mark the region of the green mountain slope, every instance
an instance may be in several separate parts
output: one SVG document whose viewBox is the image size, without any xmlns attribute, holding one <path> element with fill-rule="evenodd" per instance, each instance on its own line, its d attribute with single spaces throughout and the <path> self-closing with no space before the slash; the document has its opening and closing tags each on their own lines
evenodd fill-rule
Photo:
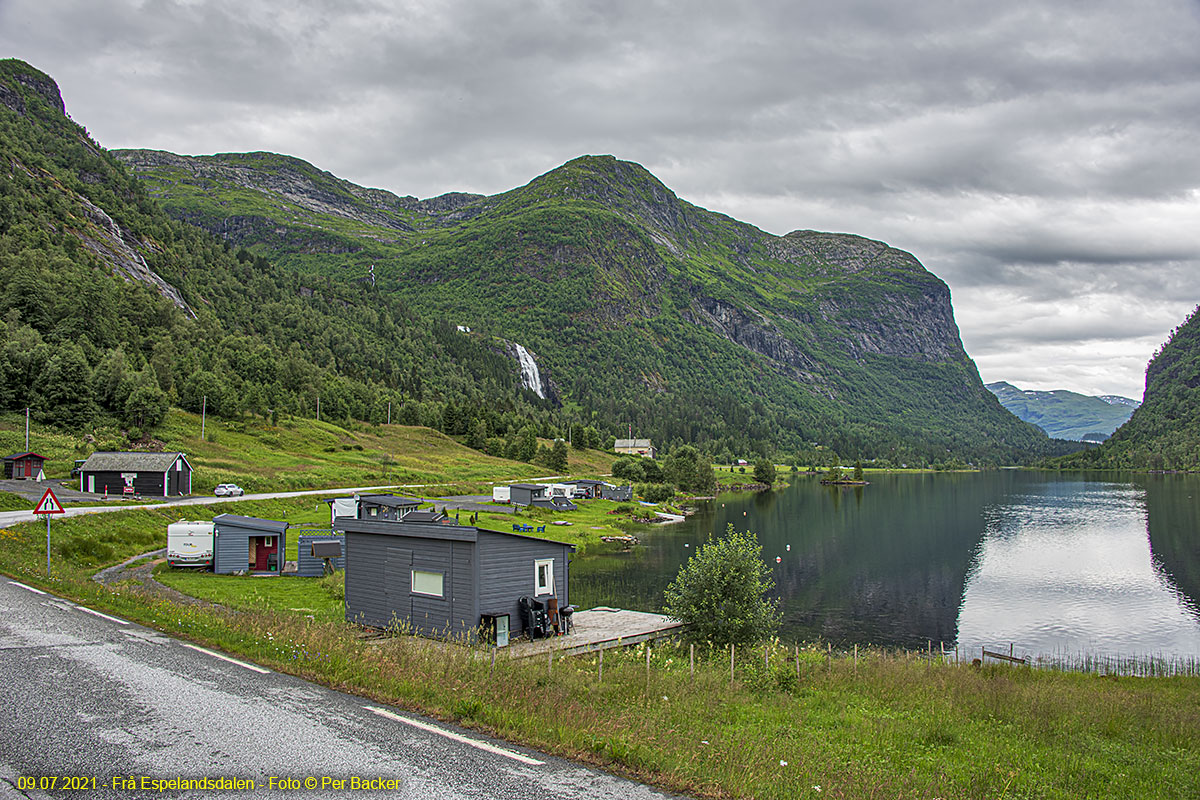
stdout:
<svg viewBox="0 0 1200 800">
<path fill-rule="evenodd" d="M 1200 470 L 1200 306 L 1172 333 L 1150 361 L 1146 370 L 1146 387 L 1142 404 L 1122 426 L 1100 447 L 1071 456 L 1061 462 L 1065 466 L 1145 469 Z"/>
<path fill-rule="evenodd" d="M 250 412 L 313 416 L 319 399 L 324 419 L 384 420 L 391 404 L 394 419 L 442 425 L 447 403 L 493 417 L 492 432 L 548 414 L 528 404 L 513 361 L 484 341 L 462 336 L 435 315 L 416 315 L 399 296 L 381 294 L 363 283 L 282 269 L 246 251 L 237 252 L 207 232 L 171 219 L 126 168 L 66 115 L 57 85 L 50 77 L 15 59 L 0 61 L 0 369 L 0 410 L 32 407 L 40 420 L 77 430 L 115 419 L 135 428 L 152 429 L 170 403 L 229 417 Z"/>
<path fill-rule="evenodd" d="M 1112 395 L 1102 397 L 1088 396 L 1065 390 L 1043 391 L 1021 389 L 1006 382 L 986 383 L 986 388 L 995 394 L 1005 408 L 1022 420 L 1037 425 L 1051 437 L 1067 440 L 1098 442 L 1106 439 L 1127 420 L 1140 403 L 1136 401 Z"/>
<path fill-rule="evenodd" d="M 817 443 L 844 453 L 911 463 L 959 459 L 1009 461 L 1048 451 L 1049 439 L 1006 412 L 982 384 L 958 337 L 947 287 L 909 254 L 858 236 L 799 231 L 780 237 L 687 203 L 638 165 L 607 156 L 578 158 L 509 192 L 487 197 L 454 193 L 424 201 L 355 186 L 294 158 L 263 153 L 189 157 L 145 150 L 116 153 L 169 212 L 298 272 L 371 282 L 385 295 L 402 298 L 409 307 L 471 327 L 480 338 L 497 337 L 520 344 L 533 353 L 554 397 L 590 410 L 618 431 L 629 427 L 662 443 L 693 442 L 744 453 L 767 441 L 798 453 Z"/>
</svg>

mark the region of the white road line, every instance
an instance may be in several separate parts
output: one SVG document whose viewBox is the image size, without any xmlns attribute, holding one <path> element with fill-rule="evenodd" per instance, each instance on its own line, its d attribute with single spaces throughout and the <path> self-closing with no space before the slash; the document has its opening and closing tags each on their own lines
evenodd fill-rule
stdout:
<svg viewBox="0 0 1200 800">
<path fill-rule="evenodd" d="M 251 664 L 240 661 L 219 653 L 188 643 L 182 643 L 183 646 L 219 659 L 262 674 L 268 674 L 270 670 Z"/>
<path fill-rule="evenodd" d="M 17 586 L 40 595 L 48 595 L 48 593 L 43 591 L 16 581 L 9 580 L 8 583 L 11 585 Z"/>
<path fill-rule="evenodd" d="M 416 720 L 404 717 L 381 708 L 364 705 L 365 709 L 378 715 L 467 745 L 530 765 L 544 765 L 545 762 L 519 753 L 501 748 L 486 742 L 474 739 Z"/>
<path fill-rule="evenodd" d="M 121 625 L 126 625 L 130 624 L 129 622 L 92 609 L 81 605 L 74 605 L 74 608 Z"/>
</svg>

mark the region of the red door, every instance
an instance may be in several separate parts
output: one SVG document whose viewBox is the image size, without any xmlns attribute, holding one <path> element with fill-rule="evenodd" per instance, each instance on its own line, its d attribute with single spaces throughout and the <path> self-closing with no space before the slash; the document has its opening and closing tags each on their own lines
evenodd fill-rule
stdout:
<svg viewBox="0 0 1200 800">
<path fill-rule="evenodd" d="M 255 560 L 254 570 L 259 571 L 267 571 L 269 563 L 269 556 L 277 551 L 278 547 L 278 537 L 268 536 L 266 537 L 256 537 Z"/>
</svg>

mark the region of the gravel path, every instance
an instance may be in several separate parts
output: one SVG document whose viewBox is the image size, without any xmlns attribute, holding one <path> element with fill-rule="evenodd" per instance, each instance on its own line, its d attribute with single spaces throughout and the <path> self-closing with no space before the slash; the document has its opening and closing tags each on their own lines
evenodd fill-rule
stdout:
<svg viewBox="0 0 1200 800">
<path fill-rule="evenodd" d="M 153 569 L 164 561 L 166 548 L 161 548 L 131 558 L 119 564 L 105 568 L 93 575 L 93 580 L 105 586 L 124 581 L 132 581 L 139 584 L 141 590 L 153 596 L 183 605 L 199 605 L 214 606 L 215 604 L 185 594 L 163 584 L 153 577 Z M 150 559 L 136 566 L 130 566 L 144 559 Z"/>
</svg>

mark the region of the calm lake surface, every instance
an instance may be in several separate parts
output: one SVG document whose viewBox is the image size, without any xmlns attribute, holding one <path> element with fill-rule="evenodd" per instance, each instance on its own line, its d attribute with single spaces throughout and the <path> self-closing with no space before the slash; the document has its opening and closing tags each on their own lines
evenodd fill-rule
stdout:
<svg viewBox="0 0 1200 800">
<path fill-rule="evenodd" d="M 915 648 L 959 645 L 967 652 L 1013 645 L 1017 654 L 1070 656 L 1075 654 L 1200 656 L 1200 476 L 1126 476 L 1005 470 L 984 474 L 872 475 L 870 487 L 826 488 L 803 476 L 786 490 L 729 496 L 702 504 L 701 511 L 683 523 L 637 531 L 643 543 L 631 553 L 578 558 L 571 567 L 572 602 L 584 608 L 602 605 L 660 611 L 663 590 L 698 545 L 730 524 L 756 532 L 773 572 L 783 614 L 782 639 Z"/>
</svg>

